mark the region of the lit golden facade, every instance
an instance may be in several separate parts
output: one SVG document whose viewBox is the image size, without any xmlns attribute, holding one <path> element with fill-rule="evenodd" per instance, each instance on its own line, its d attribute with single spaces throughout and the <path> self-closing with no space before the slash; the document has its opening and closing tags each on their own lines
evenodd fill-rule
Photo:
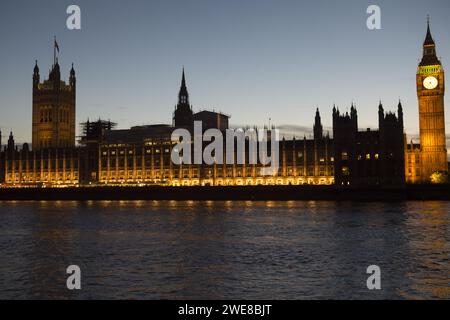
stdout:
<svg viewBox="0 0 450 320">
<path fill-rule="evenodd" d="M 169 157 L 175 144 L 169 140 L 148 140 L 143 145 L 123 144 L 103 144 L 99 150 L 99 183 L 103 185 L 158 185 L 181 186 L 209 185 L 213 186 L 226 185 L 234 186 L 239 185 L 302 185 L 306 184 L 325 185 L 330 185 L 334 183 L 332 147 L 332 140 L 326 137 L 320 140 L 293 140 L 280 142 L 280 167 L 277 173 L 272 176 L 261 175 L 261 165 L 228 165 L 224 164 L 206 165 L 174 165 Z"/>
<path fill-rule="evenodd" d="M 75 146 L 76 102 L 76 81 L 75 72 L 72 65 L 68 84 L 61 80 L 60 68 L 58 62 L 56 62 L 49 74 L 49 78 L 41 83 L 40 80 L 39 69 L 37 63 L 34 69 L 33 80 L 32 133 L 32 144 L 33 150 L 37 150 L 47 148 L 70 148 Z"/>
<path fill-rule="evenodd" d="M 436 54 L 436 47 L 428 25 L 427 35 L 423 47 L 423 56 L 418 68 L 416 78 L 419 112 L 420 142 L 420 156 L 417 152 L 417 148 L 413 146 L 407 147 L 406 162 L 405 166 L 407 182 L 412 183 L 425 183 L 430 182 L 431 175 L 436 172 L 448 172 L 448 167 L 445 128 L 444 106 L 445 80 L 443 67 Z"/>
<path fill-rule="evenodd" d="M 32 186 L 77 186 L 79 182 L 80 154 L 78 149 L 42 149 L 38 151 L 30 151 L 26 148 L 21 150 L 15 149 L 6 151 L 3 155 L 5 164 L 4 169 L 4 180 L 2 184 L 5 186 L 19 186 L 23 187 Z"/>
<path fill-rule="evenodd" d="M 422 159 L 421 155 L 422 155 L 419 144 L 415 144 L 411 142 L 405 145 L 406 154 L 405 155 L 405 176 L 408 183 L 412 183 L 414 184 L 421 183 L 422 179 L 422 171 L 421 173 L 422 165 Z"/>
<path fill-rule="evenodd" d="M 154 125 L 133 127 L 129 129 L 113 130 L 115 124 L 101 120 L 93 123 L 87 122 L 83 124 L 84 130 L 79 146 L 75 148 L 75 115 L 76 83 L 75 72 L 72 66 L 68 84 L 61 80 L 59 65 L 56 59 L 48 79 L 41 83 L 37 62 L 34 71 L 33 79 L 32 150 L 25 143 L 21 149 L 16 146 L 11 132 L 7 148 L 0 152 L 0 187 L 104 185 L 108 186 L 135 185 L 193 186 L 198 185 L 336 185 L 341 187 L 376 186 L 400 186 L 405 182 L 418 183 L 428 182 L 432 173 L 448 170 L 445 134 L 444 107 L 444 71 L 436 56 L 435 45 L 429 29 L 424 45 L 424 54 L 417 73 L 417 91 L 419 102 L 421 144 L 407 144 L 403 130 L 403 108 L 399 102 L 397 115 L 392 112 L 385 112 L 380 102 L 379 109 L 379 130 L 359 131 L 356 108 L 352 104 L 350 114 L 341 112 L 333 107 L 333 137 L 324 134 L 319 109 L 316 113 L 312 139 L 292 139 L 279 141 L 279 169 L 270 177 L 261 173 L 263 166 L 246 164 L 176 165 L 171 161 L 171 152 L 175 145 L 171 138 L 172 131 L 178 128 L 193 129 L 195 121 L 202 121 L 203 130 L 215 128 L 224 131 L 228 128 L 228 116 L 212 111 L 192 112 L 184 73 L 172 125 Z M 249 150 L 245 150 L 245 163 L 249 163 Z M 234 149 L 234 159 L 238 155 Z"/>
</svg>

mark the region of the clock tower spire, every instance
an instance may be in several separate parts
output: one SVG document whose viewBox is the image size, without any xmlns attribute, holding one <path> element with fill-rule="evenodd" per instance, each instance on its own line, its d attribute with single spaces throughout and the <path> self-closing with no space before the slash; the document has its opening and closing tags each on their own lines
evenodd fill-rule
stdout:
<svg viewBox="0 0 450 320">
<path fill-rule="evenodd" d="M 437 171 L 448 171 L 448 167 L 445 132 L 444 103 L 445 84 L 444 73 L 441 63 L 437 57 L 436 52 L 436 45 L 433 39 L 430 28 L 430 23 L 428 18 L 427 27 L 427 32 L 423 47 L 423 55 L 417 71 L 416 79 L 419 108 L 420 143 L 421 157 L 420 180 L 424 183 L 430 181 L 430 176 Z"/>
<path fill-rule="evenodd" d="M 423 46 L 423 54 L 420 66 L 435 65 L 441 65 L 441 63 L 437 57 L 436 52 L 436 46 L 430 30 L 430 22 L 428 17 L 427 26 L 427 32 L 425 40 Z"/>
</svg>

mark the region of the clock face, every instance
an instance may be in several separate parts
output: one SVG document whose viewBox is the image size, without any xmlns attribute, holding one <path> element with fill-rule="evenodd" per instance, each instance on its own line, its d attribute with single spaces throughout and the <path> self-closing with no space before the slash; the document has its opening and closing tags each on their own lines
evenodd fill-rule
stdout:
<svg viewBox="0 0 450 320">
<path fill-rule="evenodd" d="M 430 76 L 426 78 L 425 78 L 423 82 L 423 86 L 427 89 L 429 90 L 434 89 L 438 86 L 438 81 L 435 77 L 431 76 Z"/>
</svg>

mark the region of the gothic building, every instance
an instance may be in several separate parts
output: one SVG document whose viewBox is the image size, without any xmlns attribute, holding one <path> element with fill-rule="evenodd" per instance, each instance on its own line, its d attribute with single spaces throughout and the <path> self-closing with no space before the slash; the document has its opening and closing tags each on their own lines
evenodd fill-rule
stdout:
<svg viewBox="0 0 450 320">
<path fill-rule="evenodd" d="M 444 71 L 441 62 L 437 57 L 436 50 L 436 46 L 430 31 L 430 26 L 428 21 L 426 37 L 423 46 L 423 52 L 422 59 L 417 69 L 416 80 L 416 87 L 418 99 L 419 109 L 420 144 L 408 143 L 406 150 L 406 161 L 405 165 L 406 175 L 406 179 L 408 183 L 426 183 L 430 182 L 431 175 L 436 172 L 448 172 L 448 166 L 446 142 L 445 128 L 444 105 L 445 84 Z"/>
<path fill-rule="evenodd" d="M 15 143 L 14 138 L 11 131 L 8 141 L 8 143 L 3 152 L 0 152 L 0 183 L 4 186 L 75 186 L 79 185 L 80 163 L 83 158 L 81 154 L 82 148 L 42 148 L 30 150 L 28 144 L 23 144 L 20 150 Z"/>
<path fill-rule="evenodd" d="M 44 186 L 97 185 L 168 185 L 172 186 L 213 185 L 329 185 L 335 183 L 340 186 L 381 185 L 398 185 L 404 181 L 404 158 L 402 106 L 398 105 L 398 117 L 391 113 L 384 114 L 383 106 L 379 105 L 379 131 L 358 131 L 356 108 L 352 105 L 350 114 L 341 115 L 338 109 L 333 108 L 333 138 L 324 134 L 319 109 L 316 110 L 312 139 L 282 139 L 279 143 L 279 169 L 270 176 L 262 174 L 264 166 L 260 164 L 249 164 L 250 150 L 248 142 L 244 145 L 245 164 L 228 163 L 208 165 L 204 164 L 174 164 L 171 160 L 171 152 L 177 142 L 171 140 L 171 134 L 176 127 L 192 130 L 194 121 L 201 121 L 203 131 L 214 128 L 224 132 L 228 127 L 229 116 L 212 111 L 201 111 L 193 114 L 189 99 L 184 71 L 183 71 L 177 106 L 174 116 L 174 125 L 151 125 L 134 127 L 124 130 L 114 130 L 115 124 L 101 120 L 83 123 L 83 134 L 78 147 L 52 147 L 51 144 L 39 145 L 31 150 L 27 147 L 20 150 L 15 145 L 11 134 L 7 149 L 1 153 L 1 180 L 3 185 L 18 186 Z M 233 159 L 237 158 L 236 150 L 227 150 L 224 145 L 225 159 L 230 151 Z"/>
<path fill-rule="evenodd" d="M 349 112 L 341 113 L 337 107 L 333 107 L 332 137 L 324 133 L 319 109 L 315 113 L 312 138 L 282 138 L 279 144 L 279 168 L 268 176 L 263 173 L 264 166 L 260 164 L 250 164 L 251 149 L 248 141 L 243 145 L 245 164 L 228 163 L 174 164 L 171 158 L 171 152 L 178 142 L 171 139 L 172 131 L 182 128 L 192 132 L 195 120 L 201 122 L 203 131 L 214 128 L 224 133 L 229 127 L 229 115 L 209 110 L 194 113 L 190 103 L 185 74 L 183 69 L 177 103 L 171 124 L 148 125 L 116 130 L 113 122 L 100 120 L 82 123 L 83 132 L 79 144 L 75 147 L 75 130 L 76 76 L 72 65 L 68 84 L 61 80 L 60 67 L 56 58 L 46 81 L 40 82 L 39 69 L 36 62 L 33 77 L 32 131 L 32 149 L 26 143 L 19 149 L 11 132 L 7 145 L 0 152 L 0 186 L 68 186 L 91 185 L 164 185 L 172 186 L 211 185 L 335 185 L 339 187 L 383 186 L 398 186 L 406 183 L 427 183 L 430 179 L 430 175 L 437 171 L 448 171 L 445 135 L 444 108 L 444 73 L 441 63 L 437 57 L 435 45 L 428 25 L 422 60 L 417 70 L 417 91 L 419 102 L 420 130 L 420 144 L 406 143 L 403 122 L 403 105 L 399 102 L 396 113 L 385 111 L 381 101 L 378 107 L 378 129 L 358 130 L 358 109 L 352 104 Z M 237 158 L 239 150 L 234 149 L 228 150 L 224 145 L 224 157 Z M 268 143 L 273 143 L 272 136 L 273 130 L 269 130 Z"/>
<path fill-rule="evenodd" d="M 358 120 L 356 107 L 352 105 L 349 113 L 341 114 L 335 106 L 333 109 L 333 134 L 334 156 L 334 175 L 336 185 L 343 186 L 356 186 L 367 185 L 376 186 L 399 185 L 404 184 L 404 145 L 403 122 L 403 111 L 401 103 L 398 104 L 398 111 L 397 116 L 392 112 L 385 113 L 381 101 L 378 109 L 379 123 L 379 130 L 374 130 L 368 129 L 365 131 L 358 131 Z"/>
<path fill-rule="evenodd" d="M 40 83 L 40 75 L 39 68 L 36 61 L 33 74 L 32 111 L 32 147 L 36 150 L 46 148 L 66 148 L 75 146 L 76 101 L 76 80 L 75 71 L 72 64 L 69 77 L 69 83 L 62 82 L 60 67 L 57 59 L 56 59 L 49 73 L 48 79 Z"/>
<path fill-rule="evenodd" d="M 261 185 L 284 184 L 333 184 L 332 149 L 332 139 L 323 136 L 320 115 L 317 109 L 315 127 L 315 136 L 313 140 L 301 139 L 284 140 L 280 141 L 280 167 L 277 174 L 273 176 L 266 176 L 261 174 L 262 165 L 251 165 L 248 160 L 250 151 L 248 143 L 244 148 L 246 164 L 241 165 L 224 163 L 211 165 L 175 164 L 171 161 L 171 152 L 176 143 L 170 139 L 172 131 L 177 128 L 184 128 L 193 131 L 194 121 L 201 121 L 203 131 L 214 128 L 223 132 L 229 128 L 229 116 L 212 111 L 201 111 L 194 114 L 190 105 L 184 69 L 177 104 L 173 119 L 173 126 L 159 125 L 136 127 L 126 130 L 107 130 L 99 143 L 98 176 L 98 183 L 108 185 L 141 184 L 156 184 L 177 186 L 204 185 Z M 224 159 L 229 151 L 224 145 Z M 233 158 L 237 157 L 234 149 Z"/>
</svg>

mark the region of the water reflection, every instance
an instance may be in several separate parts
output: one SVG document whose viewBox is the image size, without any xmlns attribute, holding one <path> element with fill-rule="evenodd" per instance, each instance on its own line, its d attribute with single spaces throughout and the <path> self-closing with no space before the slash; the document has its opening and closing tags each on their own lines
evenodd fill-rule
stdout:
<svg viewBox="0 0 450 320">
<path fill-rule="evenodd" d="M 251 201 L 234 202 L 192 201 L 110 201 L 56 202 L 42 201 L 38 202 L 0 202 L 0 274 L 0 298 L 64 298 L 208 299 L 276 299 L 339 298 L 357 299 L 450 298 L 449 230 L 450 206 L 448 202 L 362 203 L 345 202 Z M 83 290 L 73 293 L 65 289 L 65 268 L 71 264 L 78 264 L 82 268 Z M 382 268 L 382 290 L 377 292 L 366 290 L 366 267 L 374 263 Z"/>
<path fill-rule="evenodd" d="M 449 224 L 448 220 L 449 212 L 447 204 L 442 202 L 418 202 L 413 205 L 409 204 L 409 209 L 411 213 L 407 221 L 409 234 L 409 240 L 408 244 L 410 251 L 415 253 L 414 258 L 414 265 L 409 269 L 407 276 L 412 280 L 412 287 L 416 294 L 422 297 L 443 298 L 450 298 L 450 279 L 449 256 L 450 249 L 449 242 Z M 426 275 L 421 278 L 422 273 Z"/>
</svg>

